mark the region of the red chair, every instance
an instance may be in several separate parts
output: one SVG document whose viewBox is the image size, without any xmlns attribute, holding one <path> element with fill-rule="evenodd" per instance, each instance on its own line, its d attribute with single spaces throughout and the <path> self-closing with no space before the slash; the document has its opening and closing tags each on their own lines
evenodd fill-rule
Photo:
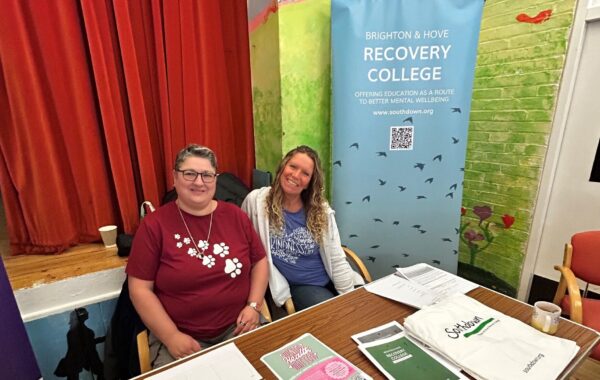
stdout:
<svg viewBox="0 0 600 380">
<path fill-rule="evenodd" d="M 561 307 L 564 314 L 568 314 L 571 320 L 589 327 L 600 332 L 600 300 L 587 298 L 589 284 L 600 285 L 600 231 L 587 231 L 573 235 L 570 244 L 566 243 L 562 267 L 556 264 L 555 269 L 561 272 L 561 278 L 553 302 Z M 600 345 L 598 344 L 589 356 L 600 361 Z M 586 284 L 582 295 L 578 284 L 578 279 Z"/>
</svg>

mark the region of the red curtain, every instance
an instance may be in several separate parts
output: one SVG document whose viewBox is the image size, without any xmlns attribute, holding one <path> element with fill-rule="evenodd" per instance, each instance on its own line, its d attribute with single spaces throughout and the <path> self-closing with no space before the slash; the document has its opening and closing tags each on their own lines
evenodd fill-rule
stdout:
<svg viewBox="0 0 600 380">
<path fill-rule="evenodd" d="M 117 223 L 122 231 L 130 233 L 137 228 L 139 205 L 145 199 L 157 204 L 164 192 L 172 186 L 172 163 L 176 152 L 188 143 L 195 142 L 214 148 L 219 160 L 219 170 L 233 172 L 249 184 L 254 160 L 246 1 L 199 1 L 101 0 L 63 1 L 47 0 L 25 1 L 0 0 L 0 154 L 0 189 L 6 213 L 12 253 L 56 253 L 78 243 L 99 240 L 98 226 Z"/>
</svg>

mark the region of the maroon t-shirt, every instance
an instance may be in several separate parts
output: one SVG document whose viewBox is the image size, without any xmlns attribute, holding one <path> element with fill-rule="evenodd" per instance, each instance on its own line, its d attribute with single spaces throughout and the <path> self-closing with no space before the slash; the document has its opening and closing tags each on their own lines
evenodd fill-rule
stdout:
<svg viewBox="0 0 600 380">
<path fill-rule="evenodd" d="M 214 212 L 208 247 L 204 252 L 204 258 L 193 257 L 187 252 L 194 252 L 196 248 L 192 242 L 179 213 L 175 202 L 170 202 L 144 218 L 139 228 L 136 232 L 126 270 L 127 274 L 140 279 L 154 282 L 154 291 L 179 330 L 197 339 L 207 339 L 216 337 L 236 321 L 237 316 L 246 304 L 250 288 L 250 274 L 253 264 L 265 257 L 265 250 L 248 217 L 239 207 L 226 202 L 219 202 Z M 202 247 L 202 240 L 207 240 L 211 216 L 195 216 L 181 211 L 198 249 Z"/>
</svg>

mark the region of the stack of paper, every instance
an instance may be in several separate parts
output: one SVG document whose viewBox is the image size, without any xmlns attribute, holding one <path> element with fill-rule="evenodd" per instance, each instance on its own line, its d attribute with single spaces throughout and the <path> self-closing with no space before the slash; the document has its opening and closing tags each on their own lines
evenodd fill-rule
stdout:
<svg viewBox="0 0 600 380">
<path fill-rule="evenodd" d="M 401 325 L 396 320 L 389 323 L 353 336 L 351 337 L 358 343 L 358 347 L 388 379 L 422 379 L 435 380 L 466 379 L 459 369 L 417 343 L 410 340 L 405 334 Z"/>
<path fill-rule="evenodd" d="M 545 334 L 520 321 L 492 309 L 465 295 L 455 294 L 433 305 L 423 308 L 405 319 L 404 326 L 409 334 L 475 377 L 481 379 L 537 379 L 544 380 L 557 378 L 580 349 L 575 342 Z"/>
<path fill-rule="evenodd" d="M 396 273 L 365 285 L 365 289 L 373 293 L 402 303 L 417 308 L 421 308 L 430 305 L 443 299 L 450 295 L 457 293 L 465 294 L 469 291 L 478 287 L 478 285 L 455 275 L 431 266 L 427 264 L 422 263 L 405 268 L 398 268 Z"/>
<path fill-rule="evenodd" d="M 214 349 L 207 353 L 166 370 L 148 378 L 152 380 L 189 380 L 201 378 L 205 380 L 243 379 L 252 380 L 263 379 L 260 375 L 241 352 L 234 343 L 230 343 L 221 347 Z"/>
</svg>

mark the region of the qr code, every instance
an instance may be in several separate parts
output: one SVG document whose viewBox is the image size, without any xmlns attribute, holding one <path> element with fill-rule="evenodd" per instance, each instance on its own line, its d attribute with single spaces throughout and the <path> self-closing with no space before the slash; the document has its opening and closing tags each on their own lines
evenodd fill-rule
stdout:
<svg viewBox="0 0 600 380">
<path fill-rule="evenodd" d="M 413 150 L 413 136 L 414 130 L 413 126 L 401 126 L 403 127 L 392 126 L 390 129 L 390 150 Z"/>
</svg>

